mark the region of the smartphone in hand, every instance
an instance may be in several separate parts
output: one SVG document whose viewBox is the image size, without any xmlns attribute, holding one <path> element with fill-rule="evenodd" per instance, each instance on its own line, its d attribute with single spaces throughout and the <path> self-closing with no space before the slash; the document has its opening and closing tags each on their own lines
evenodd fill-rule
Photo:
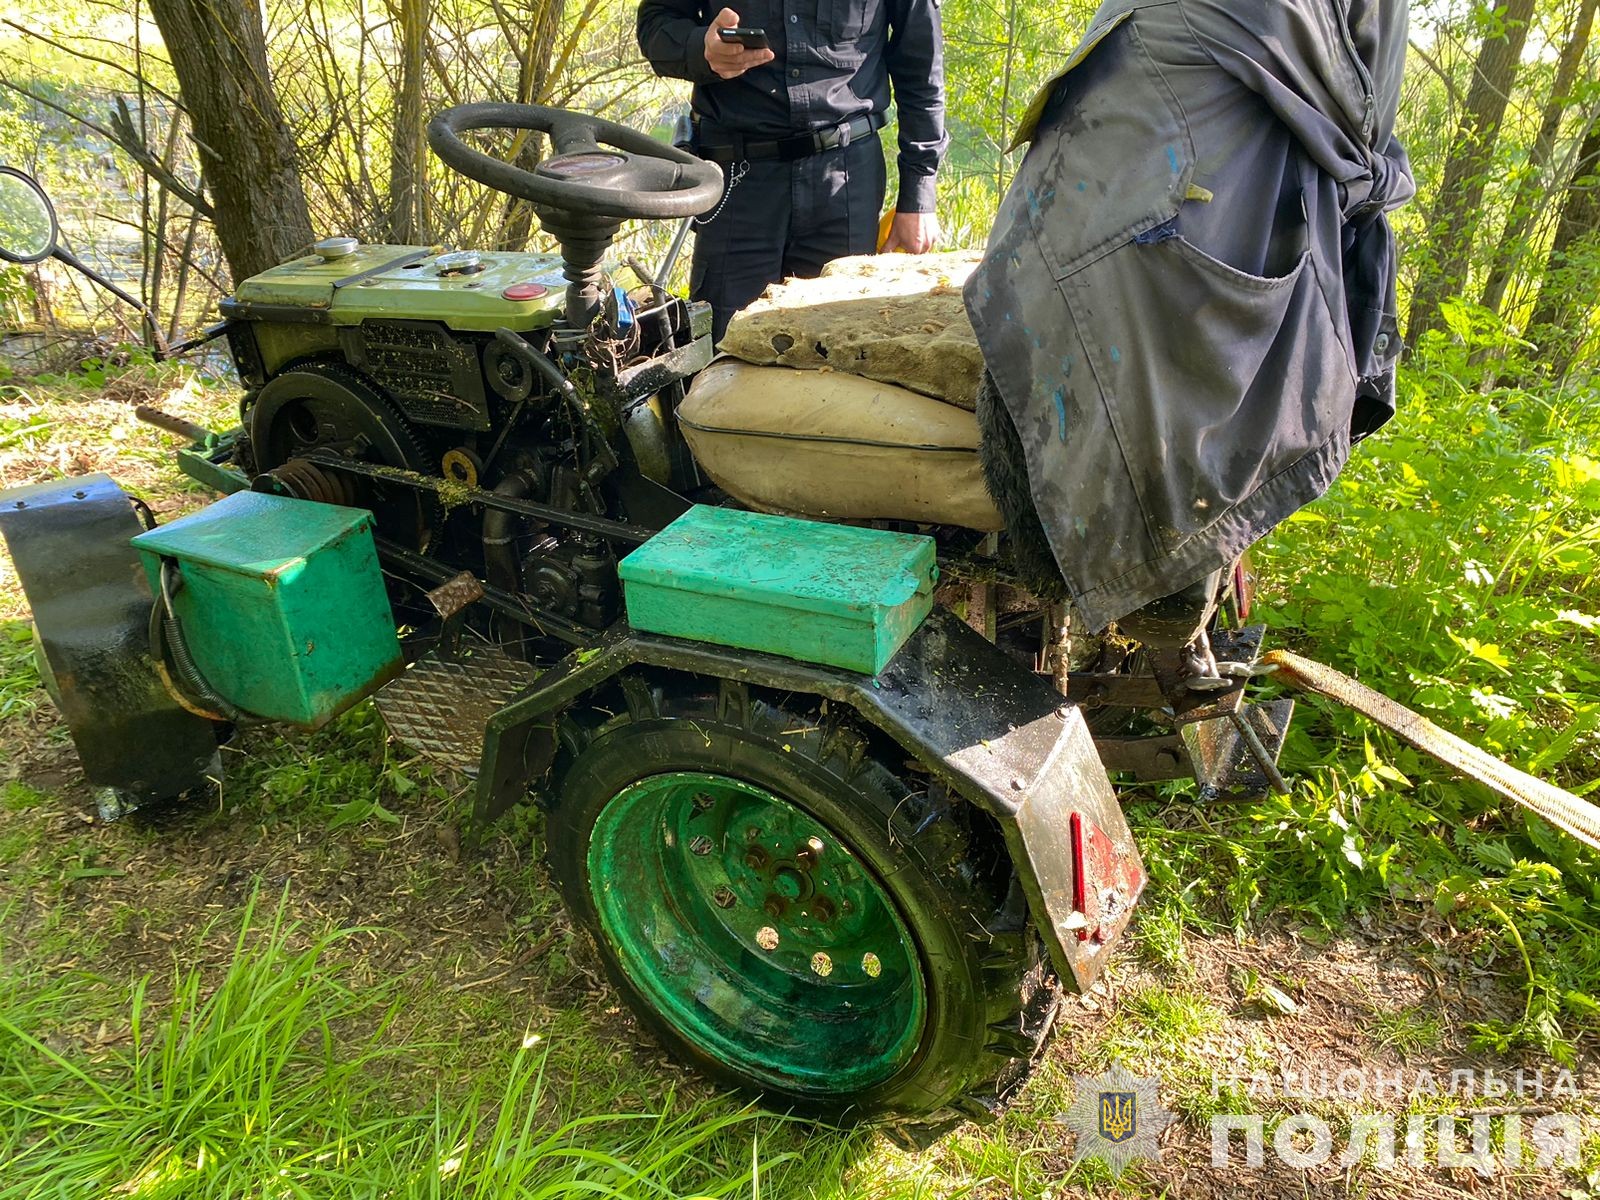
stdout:
<svg viewBox="0 0 1600 1200">
<path fill-rule="evenodd" d="M 770 49 L 765 28 L 738 26 L 736 27 L 720 27 L 717 31 L 719 38 L 726 43 L 736 43 L 747 49 L 760 50 Z"/>
</svg>

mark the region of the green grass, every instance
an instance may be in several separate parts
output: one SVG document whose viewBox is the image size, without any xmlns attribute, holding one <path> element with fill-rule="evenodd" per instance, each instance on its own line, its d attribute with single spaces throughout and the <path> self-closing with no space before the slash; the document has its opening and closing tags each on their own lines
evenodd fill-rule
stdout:
<svg viewBox="0 0 1600 1200">
<path fill-rule="evenodd" d="M 0 785 L 0 809 L 10 812 L 20 812 L 39 807 L 50 802 L 52 798 L 49 794 L 35 789 L 20 781 L 12 780 Z"/>
<path fill-rule="evenodd" d="M 1256 553 L 1273 638 L 1346 671 L 1508 760 L 1583 794 L 1600 788 L 1600 408 L 1592 391 L 1463 386 L 1479 377 L 1469 348 L 1434 346 L 1435 357 L 1401 374 L 1401 412 L 1392 427 L 1360 446 L 1331 494 L 1281 526 Z M 1147 803 L 1130 807 L 1156 884 L 1147 900 L 1143 944 L 1163 962 L 1179 962 L 1182 930 L 1248 932 L 1265 914 L 1287 915 L 1331 933 L 1359 914 L 1396 903 L 1433 909 L 1476 944 L 1475 959 L 1515 971 L 1526 1000 L 1521 1016 L 1481 1021 L 1474 1031 L 1478 1048 L 1503 1055 L 1525 1049 L 1570 1060 L 1576 1039 L 1595 1032 L 1600 988 L 1600 857 L 1329 702 L 1302 698 L 1284 762 L 1299 781 L 1292 795 L 1200 813 L 1185 802 Z"/>
<path fill-rule="evenodd" d="M 1437 347 L 1427 366 L 1402 374 L 1402 411 L 1394 431 L 1361 447 L 1331 496 L 1279 530 L 1265 559 L 1279 604 L 1273 617 L 1319 655 L 1506 759 L 1584 794 L 1600 783 L 1600 407 L 1592 390 L 1467 389 L 1462 382 L 1478 380 L 1468 350 Z M 1599 856 L 1332 707 L 1317 704 L 1301 723 L 1294 758 L 1315 780 L 1301 791 L 1290 828 L 1299 844 L 1319 847 L 1321 897 L 1285 896 L 1327 918 L 1395 896 L 1428 902 L 1458 926 L 1484 931 L 1493 950 L 1523 965 L 1528 1004 L 1521 1020 L 1483 1024 L 1481 1044 L 1502 1051 L 1522 1045 L 1568 1058 L 1573 1036 L 1593 1026 L 1600 983 Z"/>
<path fill-rule="evenodd" d="M 13 621 L 0 624 L 0 721 L 25 715 L 33 711 L 44 698 L 34 660 L 34 643 L 31 622 Z"/>
<path fill-rule="evenodd" d="M 1371 1013 L 1371 1037 L 1378 1045 L 1394 1049 L 1404 1056 L 1437 1048 L 1443 1040 L 1442 1022 L 1437 1014 L 1421 1007 L 1415 1006 L 1396 1010 L 1379 1010 Z"/>
<path fill-rule="evenodd" d="M 403 979 L 354 987 L 334 960 L 353 929 L 313 936 L 285 920 L 282 906 L 258 922 L 254 903 L 244 909 L 230 958 L 217 979 L 198 968 L 179 967 L 160 989 L 148 978 L 125 988 L 79 975 L 51 983 L 7 974 L 8 1005 L 0 1018 L 0 1196 L 23 1200 L 84 1192 L 157 1198 L 255 1194 L 269 1180 L 274 1196 L 653 1196 L 749 1194 L 758 1171 L 781 1172 L 789 1158 L 762 1152 L 759 1138 L 782 1123 L 721 1101 L 679 1102 L 669 1095 L 647 1110 L 578 1113 L 547 1081 L 551 1044 L 533 1031 L 507 1030 L 506 1047 L 477 1083 L 448 1090 L 433 1083 L 426 1059 L 449 1049 L 449 1043 L 397 1042 L 388 1035 L 404 1002 Z"/>
</svg>

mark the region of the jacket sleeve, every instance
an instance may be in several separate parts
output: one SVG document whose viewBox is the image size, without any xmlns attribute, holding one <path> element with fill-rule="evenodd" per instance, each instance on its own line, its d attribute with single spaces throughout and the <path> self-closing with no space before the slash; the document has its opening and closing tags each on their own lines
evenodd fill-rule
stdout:
<svg viewBox="0 0 1600 1200">
<path fill-rule="evenodd" d="M 899 139 L 899 193 L 896 207 L 899 212 L 923 213 L 935 211 L 936 174 L 948 144 L 944 118 L 945 102 L 942 29 L 938 0 L 890 0 L 890 34 L 886 58 L 898 117 Z"/>
<path fill-rule="evenodd" d="M 706 62 L 704 39 L 710 22 L 703 5 L 695 0 L 643 0 L 638 9 L 636 29 L 640 50 L 658 76 L 683 79 L 699 84 L 714 82 L 719 78 Z"/>
</svg>

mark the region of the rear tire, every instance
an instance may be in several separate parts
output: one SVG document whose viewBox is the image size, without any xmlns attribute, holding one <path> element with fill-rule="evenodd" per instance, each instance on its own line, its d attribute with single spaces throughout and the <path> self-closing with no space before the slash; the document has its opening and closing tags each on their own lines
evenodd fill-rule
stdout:
<svg viewBox="0 0 1600 1200">
<path fill-rule="evenodd" d="M 730 1086 L 758 1093 L 772 1106 L 836 1121 L 904 1115 L 926 1127 L 991 1116 L 1026 1077 L 1052 1022 L 1059 993 L 994 822 L 922 777 L 894 769 L 905 757 L 808 698 L 767 696 L 739 685 L 663 672 L 627 674 L 601 707 L 566 723 L 566 751 L 550 796 L 548 862 L 571 914 L 592 939 L 610 978 L 645 1025 L 677 1056 Z"/>
</svg>

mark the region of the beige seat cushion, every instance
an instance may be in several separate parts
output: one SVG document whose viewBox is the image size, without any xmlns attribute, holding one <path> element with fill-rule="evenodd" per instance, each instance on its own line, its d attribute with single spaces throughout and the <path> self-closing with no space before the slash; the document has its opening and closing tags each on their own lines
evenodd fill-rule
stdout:
<svg viewBox="0 0 1600 1200">
<path fill-rule="evenodd" d="M 972 410 L 984 361 L 964 306 L 961 288 L 981 258 L 976 250 L 916 256 L 897 254 L 843 258 L 829 264 L 817 279 L 790 279 L 772 286 L 750 306 L 734 316 L 720 349 L 750 363 L 814 369 L 824 367 L 904 387 Z"/>
<path fill-rule="evenodd" d="M 893 519 L 999 531 L 1004 524 L 986 490 L 978 457 L 979 430 L 973 413 L 903 388 L 831 370 L 809 371 L 753 365 L 724 356 L 702 371 L 677 413 L 680 426 L 704 473 L 741 503 L 763 511 L 838 520 Z"/>
</svg>

